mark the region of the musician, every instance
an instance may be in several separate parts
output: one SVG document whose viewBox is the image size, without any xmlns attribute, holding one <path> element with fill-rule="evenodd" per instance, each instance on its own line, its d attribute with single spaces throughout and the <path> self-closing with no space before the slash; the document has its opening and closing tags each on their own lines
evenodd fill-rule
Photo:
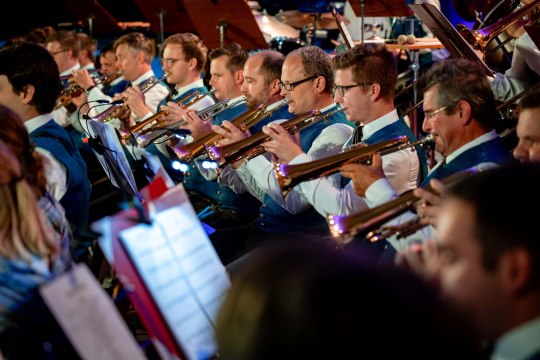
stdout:
<svg viewBox="0 0 540 360">
<path fill-rule="evenodd" d="M 496 121 L 495 100 L 487 79 L 482 73 L 479 65 L 465 59 L 448 59 L 436 63 L 419 78 L 418 87 L 424 98 L 423 104 L 425 116 L 422 130 L 435 137 L 435 150 L 444 158 L 433 167 L 420 186 L 425 186 L 432 179 L 441 179 L 459 171 L 475 166 L 490 167 L 508 163 L 514 160 L 493 128 Z M 380 155 L 374 155 L 372 166 L 357 164 L 348 164 L 342 167 L 342 174 L 352 178 L 357 194 L 365 196 L 370 207 L 378 205 L 397 197 L 397 193 L 382 171 Z M 430 228 L 425 228 L 414 236 L 399 240 L 391 237 L 390 242 L 397 249 L 406 248 L 408 243 L 416 240 L 421 241 L 430 236 Z M 392 220 L 392 225 L 397 225 L 414 217 L 411 212 Z"/>
<path fill-rule="evenodd" d="M 528 87 L 536 83 L 540 80 L 540 55 L 537 47 L 532 40 L 530 36 L 521 25 L 512 24 L 507 30 L 515 40 L 511 66 L 504 74 L 496 73 L 494 77 L 490 78 L 491 86 L 497 100 L 504 101 L 508 100 L 523 91 Z M 532 3 L 532 0 L 522 0 L 521 3 L 525 5 Z"/>
<path fill-rule="evenodd" d="M 404 120 L 400 118 L 394 105 L 394 90 L 398 74 L 394 55 L 383 45 L 365 43 L 336 55 L 332 60 L 336 80 L 334 100 L 345 108 L 346 117 L 357 125 L 354 135 L 345 143 L 344 149 L 361 142 L 370 145 L 404 135 L 408 136 L 411 141 L 417 141 L 414 135 Z M 329 177 L 300 183 L 292 192 L 287 196 L 287 200 L 294 196 L 306 199 L 322 215 L 334 214 L 347 215 L 369 208 L 364 198 L 356 194 L 352 182 L 342 183 L 340 174 Z M 399 194 L 417 187 L 421 178 L 427 171 L 425 157 L 421 149 L 407 148 L 383 156 L 383 170 Z M 305 163 L 314 160 L 314 157 L 297 150 L 298 154 L 289 164 Z M 295 144 L 290 144 L 287 148 L 294 148 Z"/>
<path fill-rule="evenodd" d="M 46 48 L 53 57 L 58 67 L 64 88 L 67 89 L 69 85 L 68 77 L 76 70 L 81 68 L 78 59 L 81 49 L 81 44 L 76 34 L 72 31 L 61 30 L 52 33 L 46 37 Z M 77 106 L 71 102 L 67 105 L 59 108 L 53 111 L 52 116 L 57 123 L 66 128 L 77 144 L 80 144 L 80 134 L 82 130 L 77 122 L 76 115 Z"/>
<path fill-rule="evenodd" d="M 515 159 L 524 164 L 532 162 L 536 163 L 540 163 L 540 123 L 537 121 L 540 116 L 540 88 L 537 87 L 527 92 L 523 97 L 519 104 L 519 115 L 516 130 L 516 134 L 519 140 L 513 151 L 513 155 Z M 439 181 L 433 179 L 430 183 L 431 189 L 417 188 L 414 193 L 422 201 L 417 205 L 416 210 L 420 218 L 421 223 L 427 225 L 435 225 L 439 210 L 440 196 L 447 188 Z"/>
<path fill-rule="evenodd" d="M 103 46 L 100 50 L 99 59 L 103 75 L 108 76 L 113 76 L 119 72 L 119 69 L 117 65 L 117 59 L 114 47 L 113 42 L 111 42 Z M 102 92 L 106 95 L 112 97 L 116 94 L 122 93 L 128 86 L 129 82 L 125 80 L 123 76 L 118 76 L 108 83 L 99 85 Z"/>
<path fill-rule="evenodd" d="M 152 113 L 157 112 L 159 103 L 169 94 L 170 90 L 169 86 L 160 80 L 156 85 L 150 87 L 143 95 L 140 88 L 147 84 L 151 79 L 155 79 L 155 75 L 151 67 L 154 50 L 151 40 L 141 33 L 133 32 L 122 36 L 114 42 L 114 46 L 118 63 L 118 67 L 121 72 L 124 79 L 130 82 L 131 86 L 123 92 L 112 97 L 106 95 L 97 87 L 87 70 L 80 70 L 74 71 L 72 79 L 84 89 L 87 93 L 88 101 L 105 100 L 115 100 L 124 99 L 125 103 L 131 111 L 129 119 L 113 119 L 107 123 L 118 128 L 129 128 L 137 122 L 141 120 L 141 116 L 145 115 L 148 111 L 138 111 L 143 106 Z M 94 116 L 106 110 L 106 106 L 101 106 L 93 109 L 90 115 Z"/>
<path fill-rule="evenodd" d="M 540 336 L 540 254 L 537 225 L 537 214 L 523 206 L 524 199 L 534 204 L 540 202 L 540 170 L 536 164 L 521 164 L 514 166 L 501 166 L 464 179 L 447 189 L 441 203 L 435 239 L 422 244 L 420 253 L 409 253 L 407 259 L 413 261 L 414 269 L 424 275 L 431 282 L 438 285 L 441 295 L 455 304 L 470 320 L 470 328 L 476 332 L 480 340 L 494 347 L 490 359 L 540 359 L 540 344 L 537 340 Z"/>
<path fill-rule="evenodd" d="M 97 49 L 97 44 L 95 40 L 91 38 L 88 34 L 80 32 L 76 34 L 79 40 L 81 49 L 78 58 L 78 62 L 81 67 L 81 69 L 85 69 L 89 71 L 95 70 L 95 63 L 94 65 L 95 58 L 94 54 Z"/>
<path fill-rule="evenodd" d="M 309 205 L 298 206 L 292 211 L 284 207 L 284 200 L 273 195 L 277 186 L 272 164 L 268 157 L 262 155 L 235 165 L 238 176 L 242 180 L 242 184 L 228 182 L 234 191 L 238 191 L 242 186 L 249 188 L 249 192 L 257 196 L 263 203 L 260 209 L 260 215 L 252 226 L 252 231 L 248 241 L 253 242 L 254 247 L 259 242 L 275 238 L 276 234 L 291 233 L 302 235 L 325 236 L 327 227 L 325 219 Z M 312 110 L 320 110 L 322 114 L 329 113 L 336 108 L 332 95 L 334 79 L 329 55 L 317 46 L 306 46 L 293 51 L 287 55 L 283 64 L 281 79 L 277 84 L 283 96 L 288 100 L 288 110 L 295 115 L 301 115 Z M 337 153 L 352 133 L 352 129 L 343 113 L 333 113 L 326 121 L 317 122 L 302 130 L 298 137 L 299 145 L 290 148 L 292 136 L 276 121 L 263 128 L 265 133 L 276 132 L 272 136 L 273 140 L 264 147 L 282 161 L 289 162 L 303 151 L 314 158 L 319 158 Z M 229 127 L 230 133 L 223 129 L 213 126 L 227 139 L 243 139 L 240 129 Z M 233 179 L 226 179 L 222 176 L 221 181 Z"/>
<path fill-rule="evenodd" d="M 209 83 L 214 91 L 215 98 L 220 101 L 229 99 L 227 103 L 229 107 L 207 121 L 201 120 L 193 109 L 186 110 L 172 102 L 162 108 L 171 112 L 175 118 L 181 117 L 188 124 L 185 128 L 189 129 L 194 140 L 198 140 L 204 136 L 212 132 L 212 124 L 220 126 L 224 119 L 232 120 L 247 111 L 246 103 L 243 99 L 241 88 L 244 81 L 243 69 L 248 57 L 248 52 L 236 43 L 224 47 L 212 49 L 208 54 L 210 61 L 210 78 Z M 247 193 L 241 194 L 236 194 L 228 187 L 217 182 L 217 172 L 212 169 L 205 169 L 200 165 L 201 161 L 197 160 L 190 162 L 191 168 L 185 175 L 183 183 L 190 193 L 190 199 L 201 220 L 215 229 L 234 227 L 247 224 L 255 218 L 260 204 L 258 200 Z"/>
<path fill-rule="evenodd" d="M 7 106 L 19 115 L 23 121 L 26 128 L 39 153 L 45 158 L 47 189 L 62 205 L 75 237 L 87 228 L 91 187 L 87 174 L 87 167 L 78 150 L 66 130 L 52 120 L 51 112 L 61 89 L 58 72 L 58 68 L 52 56 L 40 45 L 28 43 L 6 47 L 0 50 L 0 80 L 2 84 L 1 89 L 0 104 Z"/>
</svg>

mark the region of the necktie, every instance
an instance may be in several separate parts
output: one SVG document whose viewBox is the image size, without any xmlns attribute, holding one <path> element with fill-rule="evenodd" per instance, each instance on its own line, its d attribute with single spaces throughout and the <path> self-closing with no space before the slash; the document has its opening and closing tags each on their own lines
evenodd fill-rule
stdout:
<svg viewBox="0 0 540 360">
<path fill-rule="evenodd" d="M 362 125 L 358 125 L 355 129 L 353 133 L 352 138 L 351 145 L 355 145 L 361 142 L 363 134 L 363 127 Z"/>
</svg>

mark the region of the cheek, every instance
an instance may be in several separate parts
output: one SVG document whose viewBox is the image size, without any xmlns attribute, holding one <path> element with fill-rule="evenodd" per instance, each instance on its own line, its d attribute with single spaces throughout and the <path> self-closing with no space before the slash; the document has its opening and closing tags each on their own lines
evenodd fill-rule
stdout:
<svg viewBox="0 0 540 360">
<path fill-rule="evenodd" d="M 538 147 L 531 148 L 528 153 L 529 154 L 529 158 L 531 162 L 540 163 L 540 147 L 536 146 Z"/>
</svg>

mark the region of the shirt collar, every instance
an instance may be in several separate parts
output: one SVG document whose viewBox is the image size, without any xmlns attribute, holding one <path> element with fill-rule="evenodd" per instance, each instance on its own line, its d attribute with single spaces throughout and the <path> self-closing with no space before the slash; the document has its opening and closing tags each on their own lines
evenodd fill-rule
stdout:
<svg viewBox="0 0 540 360">
<path fill-rule="evenodd" d="M 204 87 L 204 83 L 202 79 L 201 79 L 196 80 L 196 81 L 182 87 L 176 89 L 178 94 L 183 94 L 195 88 L 197 88 Z"/>
<path fill-rule="evenodd" d="M 462 146 L 455 151 L 450 154 L 446 157 L 446 162 L 448 163 L 467 150 L 477 146 L 481 144 L 494 139 L 498 137 L 498 135 L 495 130 L 486 133 Z"/>
<path fill-rule="evenodd" d="M 373 134 L 383 128 L 399 120 L 399 116 L 396 109 L 395 109 L 390 112 L 375 120 L 370 122 L 363 127 L 363 139 L 367 139 Z"/>
<path fill-rule="evenodd" d="M 493 354 L 491 357 L 492 360 L 513 360 L 526 359 L 540 350 L 540 342 L 537 340 L 540 339 L 540 316 L 506 333 L 496 342 Z"/>
<path fill-rule="evenodd" d="M 146 80 L 154 76 L 154 74 L 153 70 L 149 70 L 149 71 L 145 73 L 138 78 L 134 81 L 133 80 L 132 85 L 139 85 Z"/>
<path fill-rule="evenodd" d="M 24 125 L 28 132 L 29 133 L 33 132 L 34 131 L 38 128 L 42 126 L 50 121 L 52 121 L 52 117 L 50 113 L 46 114 L 43 114 L 28 120 L 24 122 Z"/>
<path fill-rule="evenodd" d="M 74 70 L 76 70 L 80 69 L 80 65 L 78 63 L 66 70 L 61 73 L 60 72 L 60 76 L 64 76 L 71 75 Z"/>
</svg>

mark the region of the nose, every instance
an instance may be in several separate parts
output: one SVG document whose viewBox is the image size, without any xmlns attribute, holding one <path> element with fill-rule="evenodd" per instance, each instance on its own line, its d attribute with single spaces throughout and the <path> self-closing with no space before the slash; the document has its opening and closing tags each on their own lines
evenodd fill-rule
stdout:
<svg viewBox="0 0 540 360">
<path fill-rule="evenodd" d="M 524 163 L 528 162 L 528 152 L 521 143 L 521 141 L 519 141 L 517 145 L 513 151 L 513 157 L 522 163 Z"/>
</svg>

